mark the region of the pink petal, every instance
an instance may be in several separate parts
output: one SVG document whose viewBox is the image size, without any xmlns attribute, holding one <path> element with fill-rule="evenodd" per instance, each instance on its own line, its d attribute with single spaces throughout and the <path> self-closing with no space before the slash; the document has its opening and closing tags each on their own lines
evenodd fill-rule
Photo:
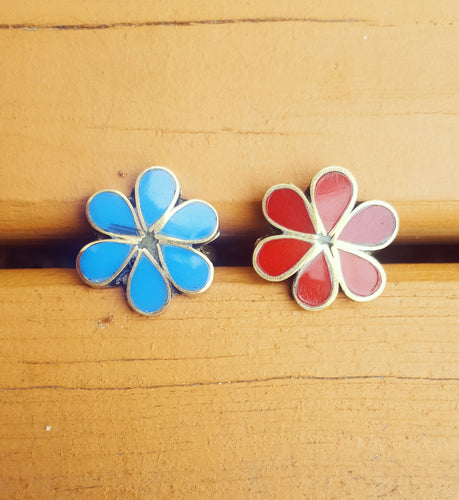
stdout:
<svg viewBox="0 0 459 500">
<path fill-rule="evenodd" d="M 384 245 L 385 242 L 390 242 L 397 228 L 397 220 L 393 211 L 386 206 L 370 202 L 362 209 L 357 208 L 353 215 L 351 213 L 351 218 L 339 235 L 339 240 L 361 245 L 374 246 Z"/>
<path fill-rule="evenodd" d="M 379 270 L 372 262 L 366 258 L 340 249 L 339 252 L 341 271 L 344 282 L 343 290 L 347 288 L 352 294 L 361 297 L 369 297 L 377 293 L 383 284 L 383 279 Z"/>
<path fill-rule="evenodd" d="M 316 182 L 313 193 L 314 202 L 320 217 L 324 225 L 326 232 L 329 233 L 337 223 L 352 201 L 354 190 L 353 185 L 349 177 L 342 172 L 338 171 L 329 171 L 320 176 Z"/>
<path fill-rule="evenodd" d="M 267 215 L 275 224 L 294 231 L 311 234 L 315 233 L 314 227 L 305 202 L 301 195 L 294 189 L 286 187 L 282 187 L 273 190 L 265 200 L 265 210 Z"/>
<path fill-rule="evenodd" d="M 294 287 L 294 292 L 299 302 L 309 308 L 317 308 L 323 306 L 329 299 L 333 292 L 333 278 L 325 256 L 322 251 L 318 256 L 315 257 L 297 277 Z"/>
<path fill-rule="evenodd" d="M 259 269 L 264 273 L 270 276 L 275 277 L 281 276 L 297 264 L 302 257 L 308 252 L 312 245 L 304 241 L 292 238 L 279 238 L 277 239 L 266 239 L 262 244 L 258 251 L 256 259 L 256 263 Z"/>
</svg>

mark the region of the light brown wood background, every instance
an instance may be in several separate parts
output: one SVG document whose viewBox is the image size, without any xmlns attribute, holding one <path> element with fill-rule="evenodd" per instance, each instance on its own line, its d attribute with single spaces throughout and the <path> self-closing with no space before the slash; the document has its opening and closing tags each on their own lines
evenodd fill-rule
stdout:
<svg viewBox="0 0 459 500">
<path fill-rule="evenodd" d="M 288 283 L 266 283 L 247 268 L 217 268 L 213 287 L 200 297 L 175 297 L 164 316 L 146 319 L 128 309 L 121 289 L 95 290 L 81 285 L 74 270 L 0 270 L 0 498 L 455 498 L 459 497 L 458 442 L 458 264 L 387 265 L 388 285 L 382 297 L 369 304 L 356 304 L 340 296 L 327 312 L 305 313 L 289 298 Z M 166 165 L 179 176 L 185 196 L 202 198 L 217 206 L 224 236 L 243 234 L 254 240 L 266 230 L 259 203 L 268 186 L 290 181 L 305 189 L 318 169 L 335 163 L 351 169 L 359 184 L 359 200 L 377 198 L 392 202 L 401 215 L 399 242 L 457 242 L 459 238 L 458 161 L 458 7 L 455 1 L 319 2 L 186 2 L 25 1 L 0 4 L 0 171 L 0 239 L 3 245 L 88 236 L 83 204 L 94 191 L 112 187 L 128 194 L 138 173 L 150 165 Z"/>
</svg>

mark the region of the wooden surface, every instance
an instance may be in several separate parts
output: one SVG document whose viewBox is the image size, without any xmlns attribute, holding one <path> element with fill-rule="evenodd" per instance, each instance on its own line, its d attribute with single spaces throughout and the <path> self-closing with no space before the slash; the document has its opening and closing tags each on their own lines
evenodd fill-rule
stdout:
<svg viewBox="0 0 459 500">
<path fill-rule="evenodd" d="M 458 157 L 459 94 L 457 1 L 422 1 L 408 6 L 397 0 L 376 4 L 372 2 L 214 2 L 198 6 L 185 0 L 166 2 L 111 3 L 109 10 L 103 2 L 48 2 L 20 1 L 0 6 L 0 49 L 2 53 L 2 77 L 0 81 L 0 162 L 8 172 L 0 186 L 0 239 L 13 240 L 63 237 L 84 232 L 86 226 L 81 216 L 84 203 L 93 192 L 110 187 L 129 193 L 137 174 L 149 165 L 166 165 L 178 175 L 186 195 L 203 198 L 214 204 L 221 215 L 223 234 L 242 231 L 256 235 L 263 229 L 258 204 L 267 188 L 276 183 L 292 182 L 306 190 L 313 175 L 325 166 L 338 164 L 351 169 L 359 183 L 359 199 L 379 198 L 394 204 L 401 214 L 400 240 L 420 241 L 459 240 Z"/>
<path fill-rule="evenodd" d="M 81 284 L 74 270 L 0 270 L 0 498 L 136 498 L 231 499 L 260 498 L 363 499 L 372 498 L 459 499 L 458 395 L 459 264 L 387 265 L 388 283 L 383 295 L 373 302 L 358 305 L 340 295 L 330 309 L 317 313 L 304 312 L 289 297 L 289 283 L 266 283 L 249 268 L 217 268 L 213 286 L 201 297 L 176 297 L 165 314 L 157 318 L 143 318 L 129 309 L 121 289 L 95 290 Z M 207 200 L 217 207 L 226 243 L 256 238 L 266 232 L 260 200 L 271 185 L 290 181 L 305 190 L 319 168 L 339 164 L 352 170 L 359 185 L 359 200 L 378 198 L 392 203 L 400 214 L 399 242 L 459 242 L 459 141 L 458 6 L 454 0 L 364 2 L 355 0 L 269 2 L 265 0 L 192 2 L 186 0 L 142 1 L 19 0 L 0 3 L 0 52 L 3 60 L 0 81 L 0 243 L 28 245 L 38 240 L 50 246 L 55 239 L 86 240 L 90 232 L 84 213 L 85 200 L 96 191 L 115 187 L 128 195 L 138 174 L 149 165 L 166 165 L 178 175 L 185 196 Z"/>
<path fill-rule="evenodd" d="M 155 498 L 458 498 L 458 485 L 458 295 L 459 265 L 387 265 L 389 283 L 381 299 L 358 305 L 340 296 L 330 310 L 306 314 L 289 299 L 286 283 L 266 283 L 247 268 L 217 268 L 215 283 L 203 297 L 177 297 L 164 315 L 154 319 L 141 317 L 127 307 L 120 289 L 97 291 L 81 286 L 73 270 L 0 271 L 1 354 L 0 371 L 1 497 L 55 498 Z"/>
</svg>

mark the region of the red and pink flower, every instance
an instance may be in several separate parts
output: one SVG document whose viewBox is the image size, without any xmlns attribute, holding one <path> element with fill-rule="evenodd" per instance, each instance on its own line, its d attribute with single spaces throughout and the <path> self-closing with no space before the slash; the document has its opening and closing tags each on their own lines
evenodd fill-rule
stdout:
<svg viewBox="0 0 459 500">
<path fill-rule="evenodd" d="M 297 273 L 293 285 L 293 296 L 300 306 L 309 310 L 320 310 L 331 304 L 337 295 L 339 286 L 349 298 L 358 301 L 368 301 L 382 294 L 386 280 L 385 272 L 379 263 L 370 253 L 385 247 L 393 241 L 397 233 L 399 224 L 397 215 L 393 207 L 382 201 L 369 201 L 356 205 L 357 185 L 351 173 L 340 167 L 330 167 L 322 170 L 313 178 L 310 189 L 310 199 L 298 188 L 290 184 L 275 185 L 267 191 L 263 200 L 263 212 L 270 224 L 282 232 L 262 239 L 256 245 L 253 257 L 253 264 L 257 274 L 270 281 L 283 280 Z"/>
</svg>

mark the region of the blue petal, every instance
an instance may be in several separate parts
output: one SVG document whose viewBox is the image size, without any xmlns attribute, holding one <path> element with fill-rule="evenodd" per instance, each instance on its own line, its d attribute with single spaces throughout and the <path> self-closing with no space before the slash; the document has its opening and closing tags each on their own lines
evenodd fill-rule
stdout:
<svg viewBox="0 0 459 500">
<path fill-rule="evenodd" d="M 136 192 L 136 201 L 139 212 L 145 223 L 145 229 L 149 229 L 165 212 L 170 206 L 174 204 L 178 196 L 178 184 L 174 175 L 166 169 L 159 167 L 155 167 L 144 171 L 137 181 Z"/>
<path fill-rule="evenodd" d="M 118 193 L 111 191 L 103 191 L 95 194 L 89 201 L 87 211 L 88 217 L 93 226 L 102 232 L 110 234 L 135 236 L 139 235 L 135 219 L 130 205 L 127 199 Z"/>
<path fill-rule="evenodd" d="M 82 249 L 78 258 L 78 264 L 79 270 L 84 279 L 92 284 L 102 286 L 113 280 L 122 270 L 126 264 L 134 246 L 120 241 L 108 240 L 102 240 L 90 244 Z"/>
<path fill-rule="evenodd" d="M 161 245 L 162 253 L 165 264 L 172 280 L 179 290 L 186 292 L 197 292 L 203 290 L 211 282 L 213 275 L 213 265 L 198 252 L 193 250 L 181 247 L 166 245 Z"/>
<path fill-rule="evenodd" d="M 128 300 L 130 304 L 134 309 L 143 314 L 152 315 L 156 314 L 166 307 L 170 299 L 170 289 L 164 278 L 154 262 L 143 252 L 139 256 L 129 279 L 127 290 Z"/>
<path fill-rule="evenodd" d="M 179 206 L 162 229 L 159 234 L 185 241 L 204 241 L 214 236 L 217 230 L 218 224 L 218 217 L 215 209 L 205 202 L 197 200 L 186 202 Z"/>
</svg>

